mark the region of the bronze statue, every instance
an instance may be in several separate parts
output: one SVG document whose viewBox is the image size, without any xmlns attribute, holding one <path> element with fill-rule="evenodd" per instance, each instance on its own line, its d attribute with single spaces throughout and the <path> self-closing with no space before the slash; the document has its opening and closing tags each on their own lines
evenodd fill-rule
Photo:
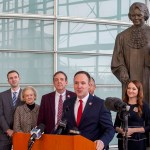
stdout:
<svg viewBox="0 0 150 150">
<path fill-rule="evenodd" d="M 144 101 L 148 102 L 149 106 L 150 104 L 150 28 L 145 22 L 148 20 L 149 16 L 149 11 L 147 7 L 144 3 L 136 2 L 130 6 L 128 17 L 133 23 L 133 25 L 117 35 L 111 64 L 111 68 L 113 73 L 118 79 L 122 84 L 123 98 L 124 96 L 124 90 L 126 86 L 126 83 L 130 80 L 136 80 L 140 81 L 143 85 L 144 93 Z"/>
</svg>

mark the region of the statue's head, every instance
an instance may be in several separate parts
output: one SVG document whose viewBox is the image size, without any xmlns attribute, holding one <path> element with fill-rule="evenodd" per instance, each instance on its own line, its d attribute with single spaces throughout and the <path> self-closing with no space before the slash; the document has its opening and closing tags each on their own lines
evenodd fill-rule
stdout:
<svg viewBox="0 0 150 150">
<path fill-rule="evenodd" d="M 129 9 L 129 13 L 128 16 L 131 21 L 131 15 L 136 8 L 137 8 L 142 12 L 144 13 L 144 20 L 147 21 L 149 17 L 149 11 L 146 5 L 146 4 L 138 2 L 136 2 L 132 4 Z"/>
</svg>

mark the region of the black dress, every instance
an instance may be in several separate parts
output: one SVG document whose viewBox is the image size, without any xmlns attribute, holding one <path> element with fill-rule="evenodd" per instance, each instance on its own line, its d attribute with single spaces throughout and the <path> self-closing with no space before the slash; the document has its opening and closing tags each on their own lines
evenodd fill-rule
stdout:
<svg viewBox="0 0 150 150">
<path fill-rule="evenodd" d="M 140 118 L 137 112 L 137 104 L 133 105 L 127 104 L 131 107 L 130 108 L 128 112 L 129 113 L 128 120 L 128 126 L 129 128 L 144 127 L 145 131 L 145 133 L 135 133 L 130 136 L 132 137 L 128 137 L 128 150 L 146 150 L 147 140 L 147 138 L 146 138 L 150 130 L 150 110 L 148 105 L 144 103 L 143 106 L 142 112 L 143 112 L 142 116 Z M 115 120 L 114 127 L 123 127 L 124 123 L 123 118 L 123 114 L 126 112 L 118 112 Z M 122 134 L 119 133 L 117 136 L 118 140 L 118 149 L 120 150 L 124 150 L 123 145 L 123 139 Z"/>
</svg>

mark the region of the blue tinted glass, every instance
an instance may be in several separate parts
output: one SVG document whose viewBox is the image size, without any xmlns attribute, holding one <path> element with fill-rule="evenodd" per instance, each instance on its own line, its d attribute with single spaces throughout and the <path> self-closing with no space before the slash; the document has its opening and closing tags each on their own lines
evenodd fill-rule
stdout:
<svg viewBox="0 0 150 150">
<path fill-rule="evenodd" d="M 76 51 L 83 52 L 106 53 L 112 53 L 114 46 L 114 44 L 117 33 L 123 30 L 128 27 L 124 27 L 105 25 L 88 24 L 84 23 L 77 23 L 59 22 L 58 25 L 59 30 L 58 31 L 58 50 L 61 51 Z"/>
<path fill-rule="evenodd" d="M 0 0 L 0 12 L 16 13 L 31 14 L 46 14 L 53 15 L 54 5 L 54 0 L 16 0 L 18 1 L 14 0 Z"/>
<path fill-rule="evenodd" d="M 108 55 L 104 56 L 90 56 L 85 54 L 83 55 L 66 55 L 68 54 L 63 55 L 59 54 L 58 57 L 58 62 L 57 60 L 58 66 L 58 70 L 61 70 L 65 71 L 68 76 L 69 74 L 68 81 L 69 79 L 69 83 L 73 84 L 73 77 L 76 72 L 82 70 L 88 71 L 92 77 L 94 77 L 96 81 L 96 84 L 119 84 L 119 82 L 116 78 L 112 73 L 110 67 L 111 60 L 111 56 Z"/>
<path fill-rule="evenodd" d="M 54 72 L 53 55 L 49 54 L 43 54 L 25 53 L 0 53 L 0 61 L 1 59 L 0 68 L 1 68 L 0 75 L 0 83 L 7 83 L 7 72 L 11 70 L 16 70 L 20 73 L 21 81 L 22 84 L 26 83 L 33 84 L 48 84 L 52 83 L 52 77 Z M 7 60 L 9 61 L 6 61 Z"/>
<path fill-rule="evenodd" d="M 145 0 L 118 0 L 92 0 L 94 1 L 88 0 L 85 1 L 81 0 L 58 0 L 58 15 L 61 16 L 79 17 L 88 18 L 95 18 L 111 20 L 117 20 L 128 21 L 129 23 L 128 14 L 129 8 L 132 3 L 135 2 L 141 2 L 145 3 Z"/>
<path fill-rule="evenodd" d="M 1 19 L 0 22 L 0 49 L 13 50 L 33 50 L 48 51 L 53 50 L 53 21 L 49 21 L 31 20 L 24 20 L 6 19 Z"/>
</svg>

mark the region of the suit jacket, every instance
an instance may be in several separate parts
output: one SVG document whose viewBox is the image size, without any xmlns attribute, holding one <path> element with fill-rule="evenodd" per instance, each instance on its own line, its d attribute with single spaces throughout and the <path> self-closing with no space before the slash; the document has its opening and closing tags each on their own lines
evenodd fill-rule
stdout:
<svg viewBox="0 0 150 150">
<path fill-rule="evenodd" d="M 53 133 L 55 129 L 55 92 L 55 91 L 42 96 L 40 107 L 38 118 L 37 124 L 38 126 L 41 122 L 42 123 L 46 126 L 45 127 L 44 133 L 47 134 Z M 70 91 L 66 90 L 66 99 L 73 97 L 77 96 L 76 95 L 75 93 Z"/>
<path fill-rule="evenodd" d="M 81 135 L 93 141 L 101 139 L 100 140 L 104 142 L 105 148 L 106 148 L 114 136 L 115 132 L 113 126 L 111 115 L 110 111 L 107 110 L 104 105 L 104 100 L 100 99 L 100 98 L 95 96 L 89 95 L 89 97 L 85 106 L 84 110 L 82 114 L 81 120 L 79 126 L 77 127 L 75 118 L 74 113 L 74 107 L 76 99 L 76 97 L 75 97 L 64 102 L 63 111 L 65 111 L 66 107 L 69 107 L 69 111 L 66 113 L 65 113 L 64 117 L 67 121 L 67 124 L 66 133 L 68 133 L 70 129 L 71 130 L 75 128 L 78 128 L 79 132 L 80 130 Z"/>
<path fill-rule="evenodd" d="M 7 133 L 5 133 L 7 129 L 13 129 L 13 122 L 14 112 L 17 106 L 24 104 L 24 103 L 20 98 L 21 90 L 20 90 L 17 101 L 16 100 L 16 105 L 14 108 L 13 104 L 11 92 L 11 89 L 5 91 L 1 93 L 0 94 L 0 141 L 5 141 L 6 143 L 10 141 L 9 139 L 11 139 L 5 134 Z"/>
<path fill-rule="evenodd" d="M 35 106 L 31 111 L 28 107 L 26 103 L 24 105 L 20 106 L 17 107 L 14 115 L 14 124 L 13 128 L 15 132 L 21 132 L 30 133 L 31 130 L 36 126 L 37 120 L 39 109 L 39 105 L 35 104 Z"/>
</svg>

